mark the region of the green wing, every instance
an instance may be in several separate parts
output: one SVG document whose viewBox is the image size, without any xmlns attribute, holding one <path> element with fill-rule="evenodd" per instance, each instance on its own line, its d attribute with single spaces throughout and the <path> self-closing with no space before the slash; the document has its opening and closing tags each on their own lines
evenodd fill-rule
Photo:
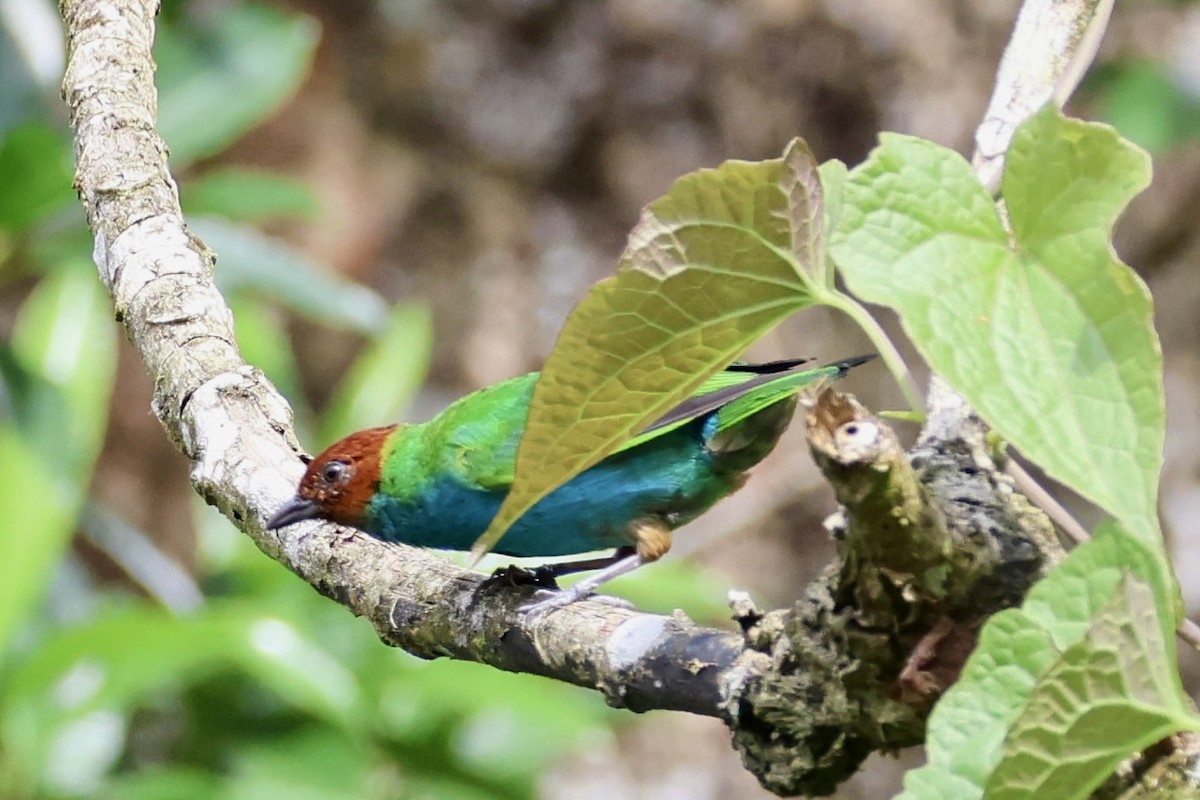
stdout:
<svg viewBox="0 0 1200 800">
<path fill-rule="evenodd" d="M 822 379 L 831 380 L 841 377 L 850 369 L 875 357 L 860 356 L 820 367 L 805 369 L 799 368 L 799 362 L 775 362 L 759 365 L 737 365 L 711 376 L 694 394 L 623 445 L 616 452 L 620 452 L 662 435 L 719 408 L 716 434 L 725 431 L 761 410 L 792 396 L 802 387 Z M 793 366 L 781 368 L 780 364 Z"/>
<path fill-rule="evenodd" d="M 527 421 L 530 401 L 538 373 L 529 373 L 496 384 L 466 396 L 453 403 L 427 424 L 425 452 L 438 454 L 440 462 L 435 468 L 452 473 L 465 483 L 488 489 L 505 489 L 512 485 L 517 450 Z"/>
<path fill-rule="evenodd" d="M 488 489 L 505 489 L 512 485 L 517 451 L 527 421 L 529 406 L 538 373 L 530 373 L 502 382 L 461 398 L 424 426 L 424 454 L 437 454 L 440 463 L 424 465 L 430 472 L 449 471 L 464 482 Z M 737 364 L 708 378 L 693 395 L 616 450 L 621 452 L 664 434 L 719 408 L 716 434 L 726 430 L 767 407 L 793 396 L 801 387 L 821 379 L 834 379 L 874 356 L 848 359 L 818 368 L 801 369 L 798 361 L 750 365 Z"/>
</svg>

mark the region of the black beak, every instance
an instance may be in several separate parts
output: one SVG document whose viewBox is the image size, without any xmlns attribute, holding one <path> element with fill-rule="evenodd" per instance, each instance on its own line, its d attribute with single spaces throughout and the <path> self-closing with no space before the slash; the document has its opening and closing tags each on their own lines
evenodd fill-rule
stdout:
<svg viewBox="0 0 1200 800">
<path fill-rule="evenodd" d="M 266 524 L 266 529 L 276 529 L 299 522 L 317 517 L 319 513 L 319 508 L 313 501 L 295 496 L 278 509 Z"/>
</svg>

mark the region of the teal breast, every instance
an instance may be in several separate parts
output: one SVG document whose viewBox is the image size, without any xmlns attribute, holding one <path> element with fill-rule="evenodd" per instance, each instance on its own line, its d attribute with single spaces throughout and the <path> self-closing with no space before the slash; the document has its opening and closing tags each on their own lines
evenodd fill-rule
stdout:
<svg viewBox="0 0 1200 800">
<path fill-rule="evenodd" d="M 689 521 L 735 488 L 740 469 L 730 469 L 724 458 L 705 447 L 713 418 L 712 414 L 604 460 L 546 496 L 517 521 L 493 550 L 498 553 L 521 557 L 562 556 L 631 544 L 627 531 L 630 522 L 650 516 L 664 519 L 672 528 Z M 435 477 L 410 501 L 378 493 L 368 506 L 365 530 L 383 539 L 440 549 L 467 550 L 484 531 L 498 509 L 507 491 L 488 491 L 465 484 L 450 473 Z"/>
</svg>

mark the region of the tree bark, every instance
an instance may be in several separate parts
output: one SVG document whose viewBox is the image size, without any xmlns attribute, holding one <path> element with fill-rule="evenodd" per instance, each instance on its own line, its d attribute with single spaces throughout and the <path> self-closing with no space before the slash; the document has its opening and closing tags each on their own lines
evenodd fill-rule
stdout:
<svg viewBox="0 0 1200 800">
<path fill-rule="evenodd" d="M 824 793 L 856 770 L 866 754 L 921 742 L 926 711 L 970 652 L 975 630 L 990 613 L 1015 603 L 1060 553 L 1049 521 L 1016 493 L 987 448 L 984 425 L 954 393 L 934 384 L 928 425 L 916 449 L 906 455 L 890 429 L 851 399 L 828 391 L 808 409 L 810 443 L 844 508 L 830 526 L 839 543 L 839 557 L 792 609 L 762 613 L 742 594 L 732 598 L 739 632 L 702 628 L 680 614 L 664 618 L 586 600 L 528 623 L 516 612 L 531 590 L 491 582 L 420 549 L 386 543 L 330 524 L 308 523 L 268 532 L 263 522 L 292 492 L 303 470 L 289 406 L 260 371 L 242 361 L 234 338 L 231 314 L 213 282 L 214 255 L 187 229 L 168 167 L 166 146 L 155 131 L 156 100 L 150 51 L 157 5 L 153 0 L 63 0 L 70 49 L 63 89 L 75 134 L 76 186 L 94 234 L 94 260 L 121 322 L 154 381 L 153 411 L 189 464 L 195 490 L 271 556 L 323 594 L 369 620 L 383 641 L 424 658 L 453 657 L 596 688 L 613 705 L 635 710 L 674 709 L 723 718 L 749 768 L 776 793 Z M 987 120 L 999 132 L 1037 107 L 1010 103 Z M 986 141 L 991 166 L 1007 139 Z"/>
<path fill-rule="evenodd" d="M 267 532 L 262 523 L 293 491 L 303 470 L 288 405 L 260 371 L 243 362 L 235 342 L 230 311 L 213 283 L 214 255 L 187 229 L 166 159 L 167 147 L 155 131 L 156 100 L 150 51 L 157 5 L 151 0 L 68 0 L 62 4 L 70 44 L 63 90 L 75 133 L 76 185 L 94 236 L 94 260 L 121 322 L 154 381 L 153 409 L 172 441 L 189 461 L 195 490 L 250 536 L 260 548 L 324 594 L 370 620 L 383 640 L 425 658 L 446 656 L 484 662 L 503 669 L 539 674 L 597 689 L 613 704 L 638 710 L 669 708 L 720 717 L 762 657 L 745 648 L 739 634 L 702 628 L 683 618 L 641 614 L 595 602 L 581 602 L 528 626 L 515 613 L 531 590 L 508 590 L 420 549 L 387 543 L 333 525 L 310 523 Z"/>
</svg>

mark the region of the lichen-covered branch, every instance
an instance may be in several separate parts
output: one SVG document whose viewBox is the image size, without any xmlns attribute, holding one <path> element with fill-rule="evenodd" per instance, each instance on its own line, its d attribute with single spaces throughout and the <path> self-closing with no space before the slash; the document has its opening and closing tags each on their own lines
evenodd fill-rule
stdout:
<svg viewBox="0 0 1200 800">
<path fill-rule="evenodd" d="M 852 399 L 827 389 L 808 410 L 808 435 L 813 454 L 845 507 L 827 523 L 838 545 L 838 558 L 792 608 L 763 614 L 745 605 L 741 616 L 750 646 L 770 657 L 771 668 L 755 675 L 746 688 L 734 740 L 748 766 L 768 788 L 782 795 L 830 793 L 872 754 L 923 742 L 925 717 L 933 702 L 955 678 L 974 645 L 977 629 L 990 614 L 1018 603 L 1026 591 L 1062 553 L 1049 521 L 1012 488 L 986 448 L 986 426 L 964 405 L 940 410 L 945 416 L 931 426 L 911 454 L 905 453 L 891 428 Z M 804 707 L 803 716 L 787 713 Z"/>
</svg>

